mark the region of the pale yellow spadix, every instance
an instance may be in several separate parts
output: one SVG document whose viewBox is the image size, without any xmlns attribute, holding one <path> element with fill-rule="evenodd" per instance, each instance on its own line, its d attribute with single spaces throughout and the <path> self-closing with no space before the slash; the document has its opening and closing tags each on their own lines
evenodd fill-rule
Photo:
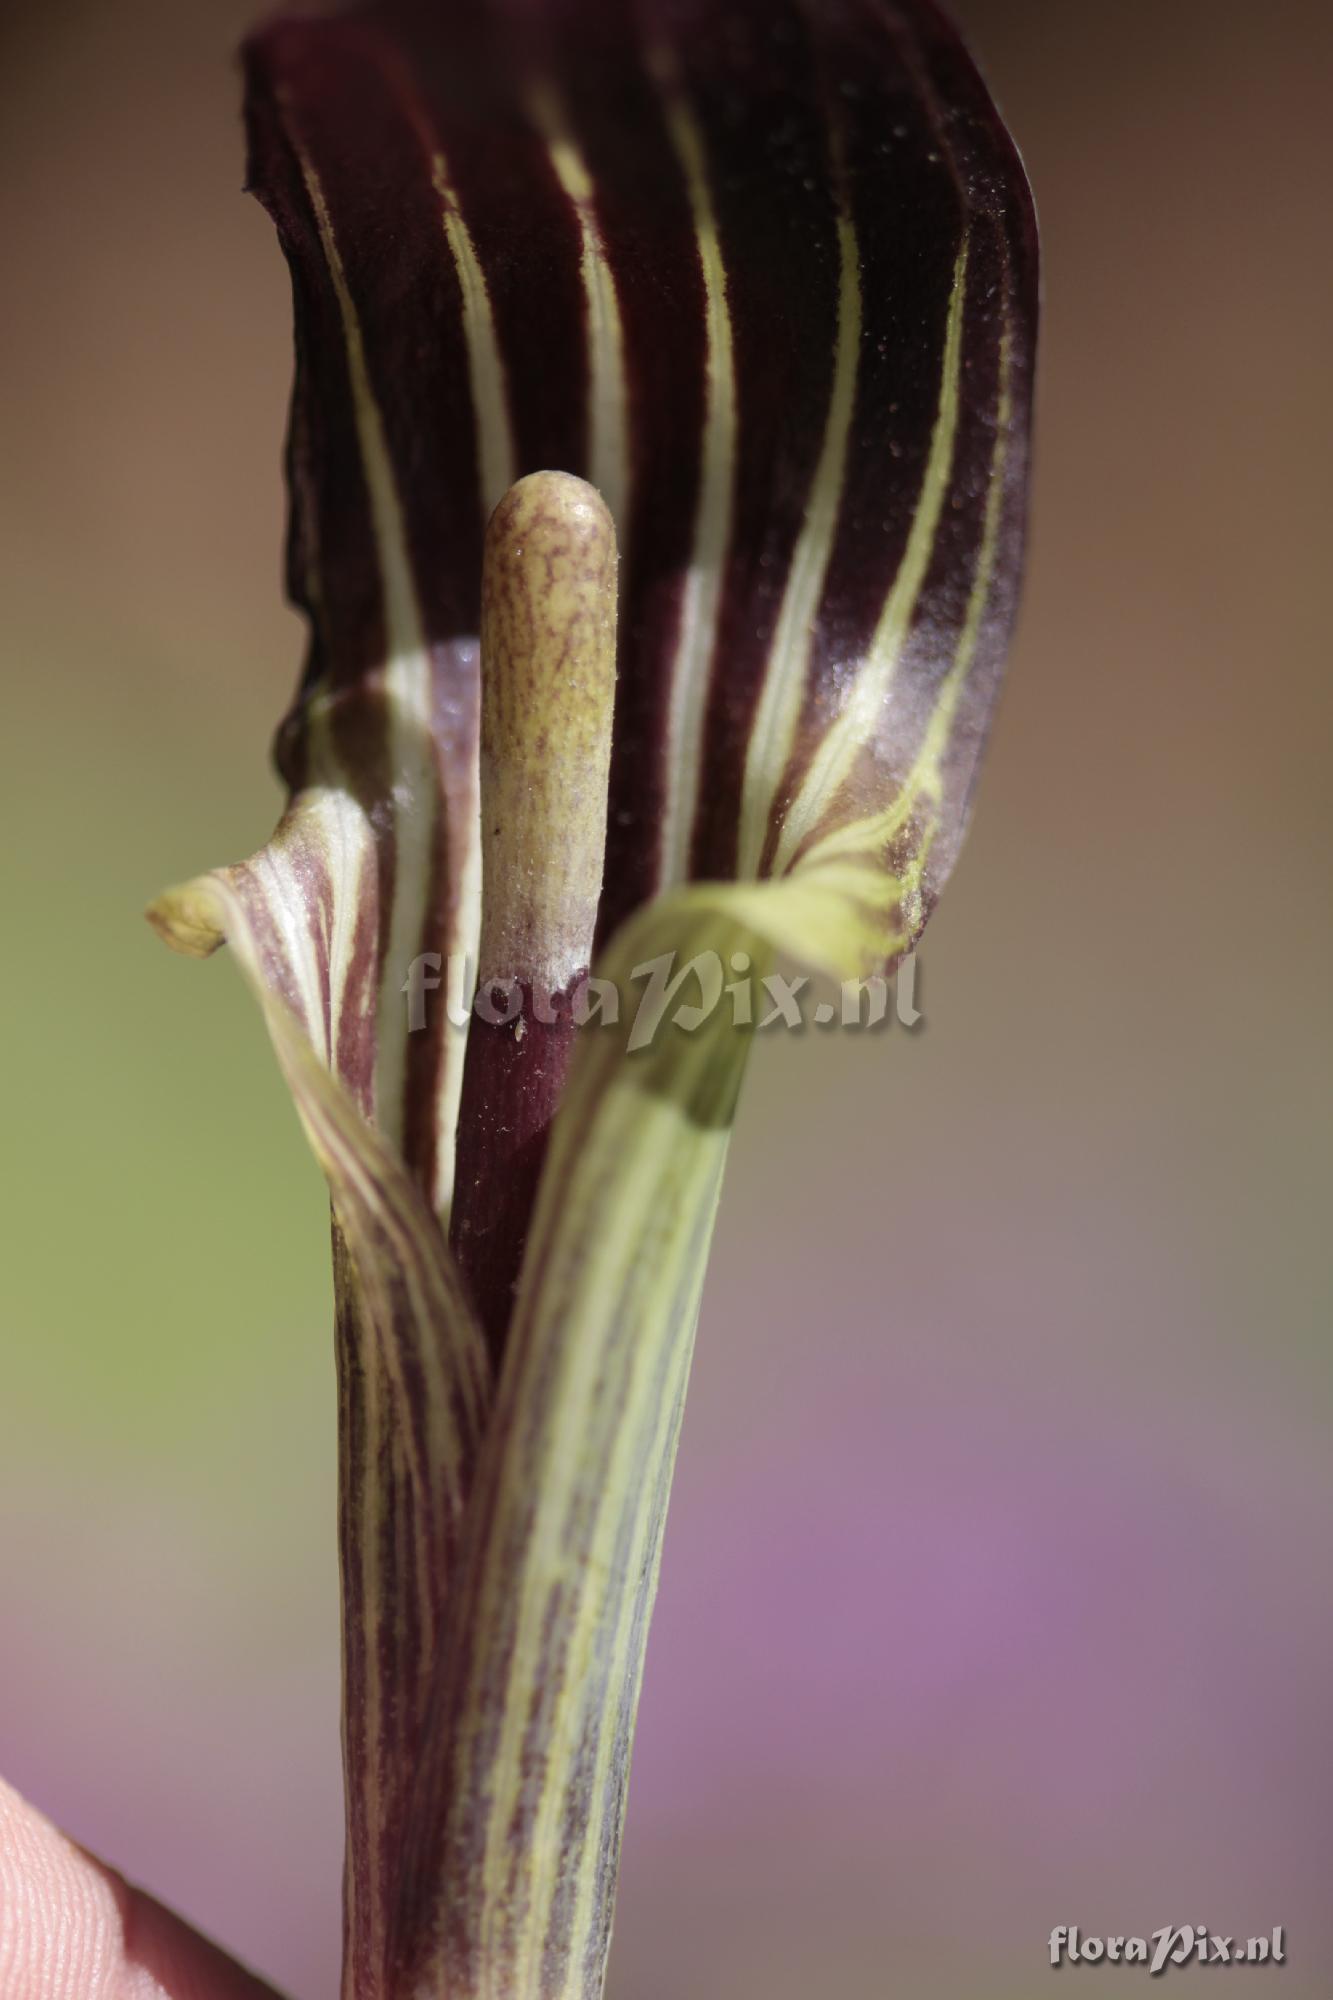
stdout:
<svg viewBox="0 0 1333 2000">
<path fill-rule="evenodd" d="M 543 470 L 518 481 L 498 504 L 487 529 L 483 570 L 481 636 L 482 660 L 481 780 L 483 901 L 480 964 L 481 979 L 514 977 L 552 994 L 589 966 L 603 873 L 616 654 L 616 535 L 610 512 L 594 488 L 570 474 Z"/>
</svg>

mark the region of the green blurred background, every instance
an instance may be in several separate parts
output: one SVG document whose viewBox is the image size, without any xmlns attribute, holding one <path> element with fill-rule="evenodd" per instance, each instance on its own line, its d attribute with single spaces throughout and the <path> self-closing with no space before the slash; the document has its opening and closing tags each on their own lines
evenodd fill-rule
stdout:
<svg viewBox="0 0 1333 2000">
<path fill-rule="evenodd" d="M 761 1048 L 742 1115 L 706 1303 L 645 1697 L 611 1984 L 615 2000 L 1032 1995 L 1057 1923 L 1105 1934 L 1192 1922 L 1239 1934 L 1288 1926 L 1285 2000 L 1317 2000 L 1333 1981 L 1333 1629 L 1328 1247 L 1328 384 L 1327 127 L 1333 41 L 1323 0 L 958 0 L 1037 184 L 1049 288 L 1032 558 L 1025 614 L 969 849 L 923 948 L 916 1035 L 784 1037 Z M 305 2000 L 334 1992 L 340 1850 L 331 1365 L 324 1195 L 235 971 L 169 958 L 138 917 L 159 885 L 252 849 L 278 808 L 265 745 L 296 674 L 300 631 L 279 600 L 279 445 L 289 373 L 287 282 L 266 221 L 241 195 L 234 43 L 251 10 L 236 0 L 32 0 L 5 15 L 0 191 L 6 249 L 0 384 L 4 1142 L 0 1194 L 0 1769 L 55 1817 Z M 1086 2000 L 1123 1991 L 1133 1972 L 1069 1970 Z M 1267 1993 L 1273 1972 L 1229 1971 L 1229 1992 Z"/>
</svg>

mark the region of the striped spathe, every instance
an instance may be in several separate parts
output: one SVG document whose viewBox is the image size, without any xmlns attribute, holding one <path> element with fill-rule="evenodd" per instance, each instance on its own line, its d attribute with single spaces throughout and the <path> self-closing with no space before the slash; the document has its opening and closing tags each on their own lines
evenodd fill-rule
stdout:
<svg viewBox="0 0 1333 2000">
<path fill-rule="evenodd" d="M 420 957 L 476 963 L 481 939 L 509 936 L 496 855 L 530 909 L 555 909 L 561 867 L 601 871 L 558 976 L 590 968 L 621 988 L 659 954 L 744 953 L 757 976 L 778 952 L 851 978 L 888 965 L 915 944 L 958 853 L 1008 643 L 1021 567 L 1037 304 L 1036 224 L 1019 157 L 954 30 L 931 0 L 375 0 L 266 26 L 245 48 L 251 185 L 274 220 L 292 277 L 297 363 L 288 447 L 288 591 L 309 625 L 307 668 L 277 744 L 291 803 L 274 839 L 249 861 L 167 893 L 151 914 L 171 943 L 201 954 L 228 940 L 253 986 L 334 1203 L 348 1847 L 344 2000 L 597 2000 L 604 1975 L 635 1708 L 705 1259 L 748 1039 L 715 1022 L 631 1054 L 626 1030 L 488 1042 L 438 1004 L 414 1027 L 403 992 Z M 594 754 L 557 739 L 576 711 L 547 673 L 530 729 L 522 657 L 507 660 L 503 730 L 483 646 L 483 567 L 522 560 L 504 522 L 598 521 L 594 627 L 611 638 Z M 531 864 L 481 821 L 482 801 L 515 795 L 485 760 L 500 739 L 552 758 L 591 847 L 534 818 Z M 494 1104 L 528 1090 L 522 1173 L 494 1172 Z M 502 1205 L 505 1257 L 477 1248 Z"/>
</svg>

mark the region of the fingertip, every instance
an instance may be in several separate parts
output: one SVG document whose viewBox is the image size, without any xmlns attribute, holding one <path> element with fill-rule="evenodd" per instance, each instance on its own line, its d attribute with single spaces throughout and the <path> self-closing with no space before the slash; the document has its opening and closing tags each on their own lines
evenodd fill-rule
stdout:
<svg viewBox="0 0 1333 2000">
<path fill-rule="evenodd" d="M 165 1908 L 63 1835 L 52 1823 L 0 1779 L 0 1994 L 7 2000 L 277 2000 L 272 1990 Z"/>
</svg>

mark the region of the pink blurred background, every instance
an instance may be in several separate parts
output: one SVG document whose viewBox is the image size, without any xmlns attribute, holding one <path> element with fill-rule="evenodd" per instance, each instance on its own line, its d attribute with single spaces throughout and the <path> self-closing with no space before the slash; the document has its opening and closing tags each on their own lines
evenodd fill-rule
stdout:
<svg viewBox="0 0 1333 2000">
<path fill-rule="evenodd" d="M 1045 1983 L 1050 1929 L 1135 1933 L 1187 1922 L 1242 1935 L 1287 1926 L 1288 1966 L 1226 1973 L 1228 1992 L 1313 2000 L 1333 1989 L 1333 1628 L 1328 1246 L 1328 469 L 1327 150 L 1333 32 L 1314 0 L 958 0 L 1037 185 L 1049 280 L 1032 560 L 1025 614 L 969 849 L 922 952 L 920 1031 L 773 1040 L 760 1049 L 736 1143 L 704 1315 L 645 1692 L 611 1983 L 612 2000 L 782 2000 L 888 1994 L 1025 1999 Z M 279 598 L 279 444 L 289 372 L 287 282 L 265 218 L 243 199 L 233 45 L 251 10 L 233 0 L 36 0 L 6 15 L 0 185 L 6 255 L 0 419 L 6 1085 L 0 1337 L 0 1768 L 55 1818 L 304 2000 L 335 1991 L 340 1850 L 331 1381 L 323 1194 L 235 973 L 167 959 L 137 917 L 157 886 L 256 845 L 277 806 L 265 744 L 295 676 L 300 633 Z M 1085 2000 L 1126 1990 L 1130 1969 L 1066 1969 Z"/>
</svg>

